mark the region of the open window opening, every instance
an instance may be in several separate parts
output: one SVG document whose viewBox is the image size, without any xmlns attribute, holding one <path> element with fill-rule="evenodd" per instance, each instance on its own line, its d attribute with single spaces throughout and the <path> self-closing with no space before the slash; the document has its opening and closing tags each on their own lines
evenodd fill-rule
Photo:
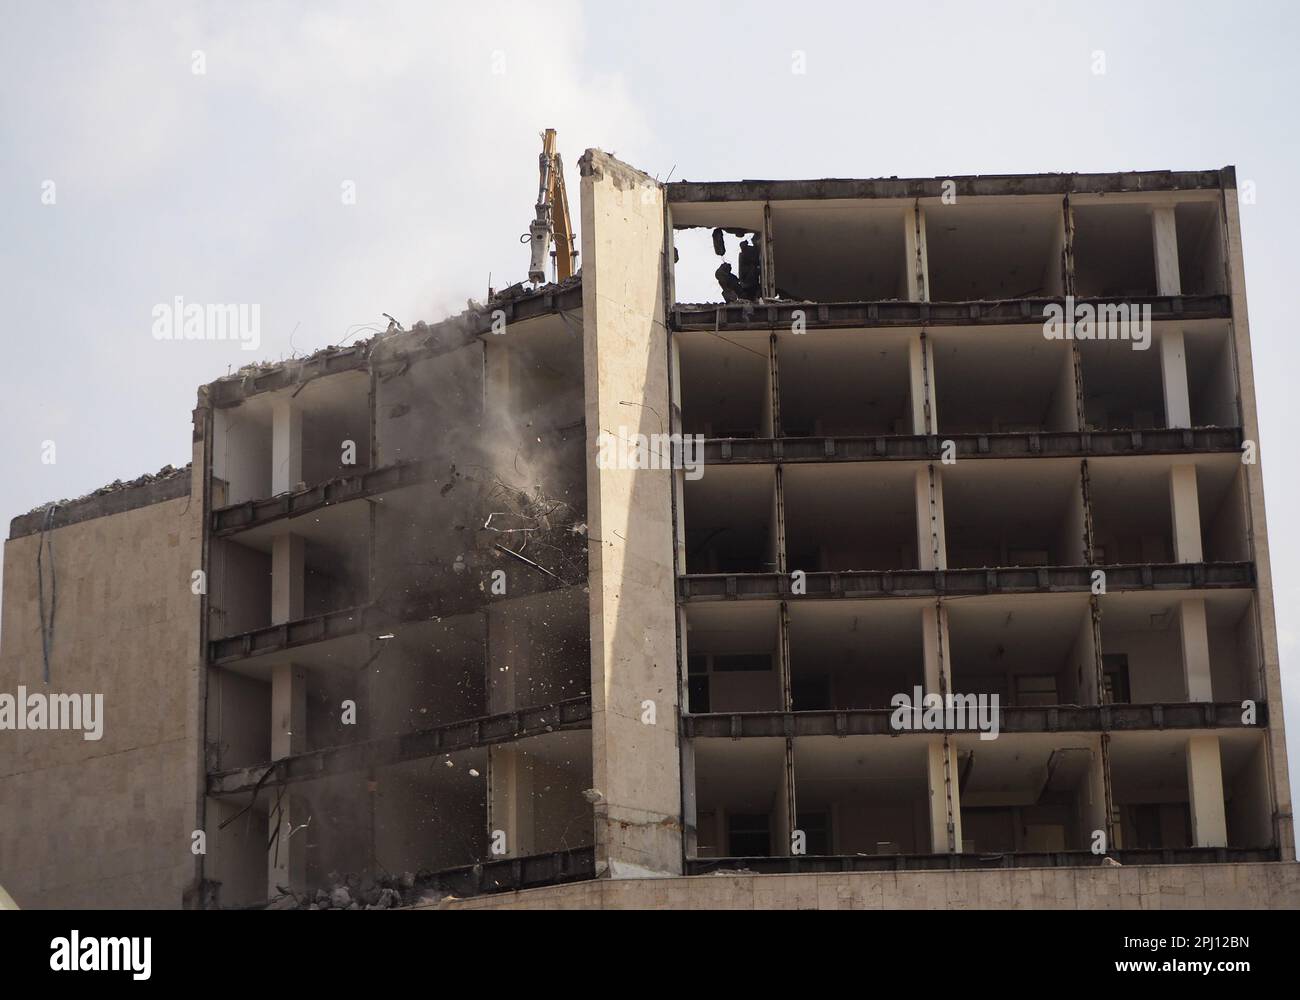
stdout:
<svg viewBox="0 0 1300 1000">
<path fill-rule="evenodd" d="M 1218 203 L 1211 201 L 1182 202 L 1174 207 L 1177 238 L 1181 292 L 1187 295 L 1212 295 L 1223 294 L 1227 291 L 1223 233 Z"/>
<path fill-rule="evenodd" d="M 587 599 L 580 588 L 575 587 L 496 603 L 486 609 L 487 647 L 486 679 L 490 715 L 547 705 L 590 694 L 590 637 Z"/>
<path fill-rule="evenodd" d="M 788 571 L 794 572 L 911 569 L 918 567 L 915 495 L 915 466 L 902 464 L 849 463 L 811 466 L 786 465 L 783 472 Z"/>
<path fill-rule="evenodd" d="M 1268 791 L 1262 733 L 1235 731 L 1217 733 L 1210 742 L 1195 748 L 1192 741 L 1205 735 L 1190 736 L 1182 733 L 1126 733 L 1113 735 L 1109 752 L 1117 847 L 1129 850 L 1181 849 L 1196 846 L 1197 826 L 1212 844 L 1216 830 L 1226 830 L 1227 848 L 1262 848 L 1273 845 L 1271 796 Z M 1189 774 L 1205 792 L 1220 784 L 1222 801 L 1198 801 L 1189 791 Z"/>
<path fill-rule="evenodd" d="M 766 857 L 787 855 L 790 832 L 785 784 L 785 740 L 776 738 L 749 738 L 736 740 L 702 739 L 693 742 L 695 769 L 696 856 L 701 858 L 724 857 Z"/>
<path fill-rule="evenodd" d="M 485 372 L 483 345 L 475 341 L 460 348 L 431 356 L 401 355 L 380 360 L 371 358 L 377 374 L 374 386 L 376 395 L 374 409 L 376 465 L 423 459 L 443 468 L 464 455 L 464 437 L 481 433 Z M 447 428 L 464 428 L 467 433 L 447 435 Z M 497 343 L 510 339 L 504 335 L 495 337 Z"/>
<path fill-rule="evenodd" d="M 1076 389 L 1068 342 L 1044 338 L 1039 327 L 1013 329 L 1001 328 L 950 331 L 929 335 L 938 426 L 940 434 L 1061 431 L 1074 430 L 1077 426 Z"/>
<path fill-rule="evenodd" d="M 1136 464 L 1122 460 L 1095 460 L 1089 462 L 1089 483 L 1094 533 L 1094 561 L 1099 564 L 1169 563 L 1175 561 L 1169 471 L 1155 466 L 1149 461 Z"/>
<path fill-rule="evenodd" d="M 1090 610 L 1086 594 L 1062 594 L 980 598 L 948 603 L 951 683 L 952 691 L 965 695 L 997 696 L 1000 705 L 1025 707 L 1095 703 L 1095 662 Z"/>
<path fill-rule="evenodd" d="M 1197 488 L 1204 561 L 1209 562 L 1233 562 L 1251 560 L 1250 526 L 1246 503 L 1245 467 L 1235 455 L 1211 457 L 1197 466 Z"/>
<path fill-rule="evenodd" d="M 356 505 L 337 505 L 291 522 L 275 522 L 226 539 L 213 539 L 209 577 L 209 609 L 212 639 L 237 634 L 281 622 L 302 619 L 367 604 L 369 588 L 368 530 L 365 509 Z"/>
<path fill-rule="evenodd" d="M 275 859 L 288 865 L 287 887 L 298 894 L 328 891 L 343 882 L 360 895 L 376 885 L 376 878 L 404 872 L 427 872 L 476 863 L 487 857 L 486 750 L 472 751 L 326 776 L 263 792 L 250 804 L 248 795 L 209 801 L 208 830 L 210 877 L 219 884 L 219 900 L 222 907 L 255 905 L 278 893 L 269 886 L 268 864 Z M 286 825 L 268 848 L 269 833 L 283 820 Z M 274 824 L 267 811 L 279 806 Z"/>
<path fill-rule="evenodd" d="M 764 285 L 762 270 L 764 215 L 762 203 L 712 203 L 702 202 L 671 205 L 673 232 L 673 285 L 676 302 L 689 304 L 746 301 L 759 301 Z"/>
<path fill-rule="evenodd" d="M 515 323 L 505 335 L 487 334 L 483 336 L 488 382 L 487 404 L 490 417 L 509 414 L 509 419 L 542 429 L 552 429 L 583 421 L 584 416 L 583 369 L 583 334 L 581 318 L 561 313 Z"/>
<path fill-rule="evenodd" d="M 803 334 L 779 334 L 778 351 L 780 379 L 781 429 L 782 436 L 826 436 L 905 435 L 913 433 L 911 409 L 909 351 L 914 332 L 885 330 L 877 331 L 821 330 Z"/>
<path fill-rule="evenodd" d="M 963 852 L 973 854 L 1058 852 L 1087 850 L 1093 845 L 1093 830 L 1104 827 L 1105 797 L 1100 750 L 1093 736 L 1064 737 L 1070 744 L 1062 746 L 1060 735 L 1019 734 L 990 741 L 961 740 L 958 755 Z"/>
<path fill-rule="evenodd" d="M 1093 340 L 1078 342 L 1084 397 L 1085 419 L 1089 430 L 1142 430 L 1166 426 L 1164 392 L 1162 381 L 1160 350 L 1155 343 L 1149 350 L 1132 350 L 1133 342 L 1120 340 Z"/>
<path fill-rule="evenodd" d="M 835 302 L 909 299 L 904 225 L 912 219 L 910 202 L 838 201 L 778 202 L 772 205 L 773 254 L 778 296 L 798 301 Z"/>
<path fill-rule="evenodd" d="M 1199 325 L 1184 327 L 1184 342 L 1191 418 L 1194 426 L 1241 427 L 1240 413 L 1237 396 L 1234 354 L 1229 330 L 1224 326 L 1216 324 L 1203 327 Z"/>
<path fill-rule="evenodd" d="M 981 203 L 959 198 L 955 204 L 931 204 L 925 210 L 930 297 L 933 301 L 991 300 L 1055 296 L 1061 293 L 1064 222 L 1061 204 L 1056 198 L 1010 205 Z"/>
<path fill-rule="evenodd" d="M 216 410 L 212 453 L 213 505 L 219 507 L 290 491 L 370 468 L 371 430 L 368 375 L 361 372 L 348 372 L 310 381 L 296 388 L 256 394 L 236 406 Z M 281 442 L 278 450 L 275 444 L 277 433 Z"/>
<path fill-rule="evenodd" d="M 815 736 L 794 740 L 794 766 L 799 816 L 814 819 L 813 833 L 829 826 L 826 853 L 834 855 L 930 854 L 929 798 L 926 743 L 921 739 L 900 739 L 884 736 L 843 738 Z M 809 834 L 809 851 L 811 855 L 813 835 Z"/>
<path fill-rule="evenodd" d="M 794 711 L 817 711 L 891 708 L 891 699 L 901 692 L 911 697 L 915 688 L 924 684 L 921 603 L 906 601 L 874 602 L 860 601 L 827 603 L 792 603 L 789 608 L 791 681 Z"/>
<path fill-rule="evenodd" d="M 774 604 L 739 605 L 693 605 L 687 607 L 687 633 L 688 713 L 781 711 L 783 707 L 783 694 L 779 666 L 779 607 Z"/>
<path fill-rule="evenodd" d="M 1118 298 L 1158 295 L 1150 205 L 1119 202 L 1106 204 L 1077 204 L 1073 205 L 1074 235 L 1075 295 L 1081 298 Z"/>
<path fill-rule="evenodd" d="M 1030 462 L 999 460 L 962 461 L 941 471 L 947 566 L 954 568 L 1081 565 L 1087 562 L 1080 464 L 1071 459 L 1037 459 Z"/>
<path fill-rule="evenodd" d="M 698 480 L 685 480 L 683 520 L 686 546 L 686 573 L 751 573 L 774 572 L 777 564 L 775 475 L 771 468 L 736 466 L 715 466 Z"/>
<path fill-rule="evenodd" d="M 485 657 L 483 616 L 478 614 L 465 614 L 441 620 L 395 625 L 382 651 L 371 664 L 383 678 L 382 689 L 368 692 L 370 728 L 374 736 L 399 735 L 490 714 L 486 691 L 488 669 Z"/>
<path fill-rule="evenodd" d="M 701 434 L 708 438 L 755 438 L 772 436 L 772 408 L 768 335 L 764 333 L 738 332 L 725 334 L 692 333 L 677 335 L 680 363 L 681 431 L 689 435 Z"/>
<path fill-rule="evenodd" d="M 585 794 L 592 786 L 591 734 L 587 731 L 551 733 L 489 748 L 489 836 L 503 845 L 509 857 L 523 857 L 588 847 L 594 843 L 594 817 L 591 803 Z"/>
<path fill-rule="evenodd" d="M 1101 635 L 1104 667 L 1114 698 L 1126 697 L 1131 704 L 1183 703 L 1189 700 L 1186 662 L 1209 658 L 1210 700 L 1222 702 L 1261 698 L 1257 626 L 1251 597 L 1248 591 L 1137 593 L 1108 594 L 1102 598 Z"/>
</svg>

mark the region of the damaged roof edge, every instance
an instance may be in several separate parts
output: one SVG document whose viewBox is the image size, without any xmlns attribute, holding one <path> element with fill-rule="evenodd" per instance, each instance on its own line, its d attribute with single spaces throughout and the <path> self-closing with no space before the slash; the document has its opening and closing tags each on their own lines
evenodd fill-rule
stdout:
<svg viewBox="0 0 1300 1000">
<path fill-rule="evenodd" d="M 219 408 L 233 406 L 254 395 L 301 384 L 323 376 L 368 369 L 373 355 L 382 352 L 383 360 L 431 355 L 468 345 L 476 337 L 493 331 L 498 322 L 518 322 L 537 316 L 581 309 L 581 270 L 566 281 L 531 287 L 518 283 L 496 294 L 484 305 L 475 303 L 463 312 L 431 324 L 420 321 L 410 329 L 379 334 L 346 348 L 329 346 L 303 358 L 251 365 L 208 384 L 200 395 L 200 406 L 210 405 Z"/>
<path fill-rule="evenodd" d="M 120 513 L 190 495 L 191 489 L 191 465 L 178 468 L 166 466 L 156 474 L 146 475 L 127 483 L 116 482 L 84 497 L 57 502 L 49 527 L 55 529 L 109 515 Z M 9 541 L 39 533 L 46 527 L 46 510 L 52 505 L 47 504 L 28 513 L 13 518 L 10 523 Z"/>
<path fill-rule="evenodd" d="M 1104 173 L 1057 173 L 1001 175 L 967 175 L 927 178 L 830 179 L 809 180 L 749 180 L 705 182 L 677 181 L 666 184 L 669 203 L 750 201 L 919 198 L 937 198 L 951 192 L 959 196 L 1077 194 L 1235 189 L 1237 184 L 1234 165 L 1213 170 L 1193 171 L 1139 171 Z M 956 190 L 943 187 L 951 181 Z"/>
</svg>

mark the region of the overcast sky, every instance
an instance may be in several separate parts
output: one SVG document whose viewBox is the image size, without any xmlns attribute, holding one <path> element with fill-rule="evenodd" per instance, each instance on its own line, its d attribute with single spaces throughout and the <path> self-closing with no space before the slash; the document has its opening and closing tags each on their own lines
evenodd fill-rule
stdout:
<svg viewBox="0 0 1300 1000">
<path fill-rule="evenodd" d="M 703 180 L 1213 168 L 1232 163 L 1257 194 L 1242 216 L 1276 601 L 1293 760 L 1300 761 L 1300 634 L 1293 611 L 1300 596 L 1300 460 L 1292 380 L 1300 358 L 1294 318 L 1297 151 L 1297 17 L 1294 4 L 1150 3 L 901 4 L 709 3 L 169 3 L 0 0 L 0 300 L 7 315 L 0 348 L 0 519 L 188 458 L 196 387 L 253 359 L 283 359 L 341 341 L 389 313 L 405 323 L 436 319 L 527 274 L 527 248 L 519 244 L 536 200 L 538 130 L 556 127 L 577 203 L 577 156 L 595 145 L 660 178 Z M 150 310 L 179 296 L 190 302 L 261 304 L 261 349 L 255 355 L 232 343 L 155 341 Z M 56 442 L 55 464 L 42 464 L 42 442 Z"/>
</svg>

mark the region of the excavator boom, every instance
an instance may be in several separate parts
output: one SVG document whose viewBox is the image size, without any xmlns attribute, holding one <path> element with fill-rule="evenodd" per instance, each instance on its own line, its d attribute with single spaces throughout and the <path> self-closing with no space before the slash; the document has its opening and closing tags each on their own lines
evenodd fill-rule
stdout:
<svg viewBox="0 0 1300 1000">
<path fill-rule="evenodd" d="M 530 282 L 541 283 L 546 280 L 546 256 L 553 243 L 555 249 L 551 253 L 555 261 L 556 280 L 563 281 L 574 274 L 577 252 L 573 247 L 573 234 L 560 156 L 556 150 L 556 131 L 548 128 L 543 134 L 543 148 L 539 158 L 539 190 L 535 220 L 529 225 L 529 240 L 531 245 Z"/>
</svg>

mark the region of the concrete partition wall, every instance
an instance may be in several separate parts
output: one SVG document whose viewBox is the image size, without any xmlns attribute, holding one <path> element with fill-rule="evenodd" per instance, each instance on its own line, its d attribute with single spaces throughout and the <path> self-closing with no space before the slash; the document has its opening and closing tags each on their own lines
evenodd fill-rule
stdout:
<svg viewBox="0 0 1300 1000">
<path fill-rule="evenodd" d="M 597 150 L 588 150 L 580 160 L 590 583 L 593 763 L 597 873 L 620 878 L 682 871 L 681 778 L 677 728 L 678 690 L 674 579 L 673 480 L 670 470 L 599 468 L 598 435 L 668 434 L 670 405 L 669 355 L 664 300 L 665 201 L 663 188 L 652 179 Z"/>
</svg>

